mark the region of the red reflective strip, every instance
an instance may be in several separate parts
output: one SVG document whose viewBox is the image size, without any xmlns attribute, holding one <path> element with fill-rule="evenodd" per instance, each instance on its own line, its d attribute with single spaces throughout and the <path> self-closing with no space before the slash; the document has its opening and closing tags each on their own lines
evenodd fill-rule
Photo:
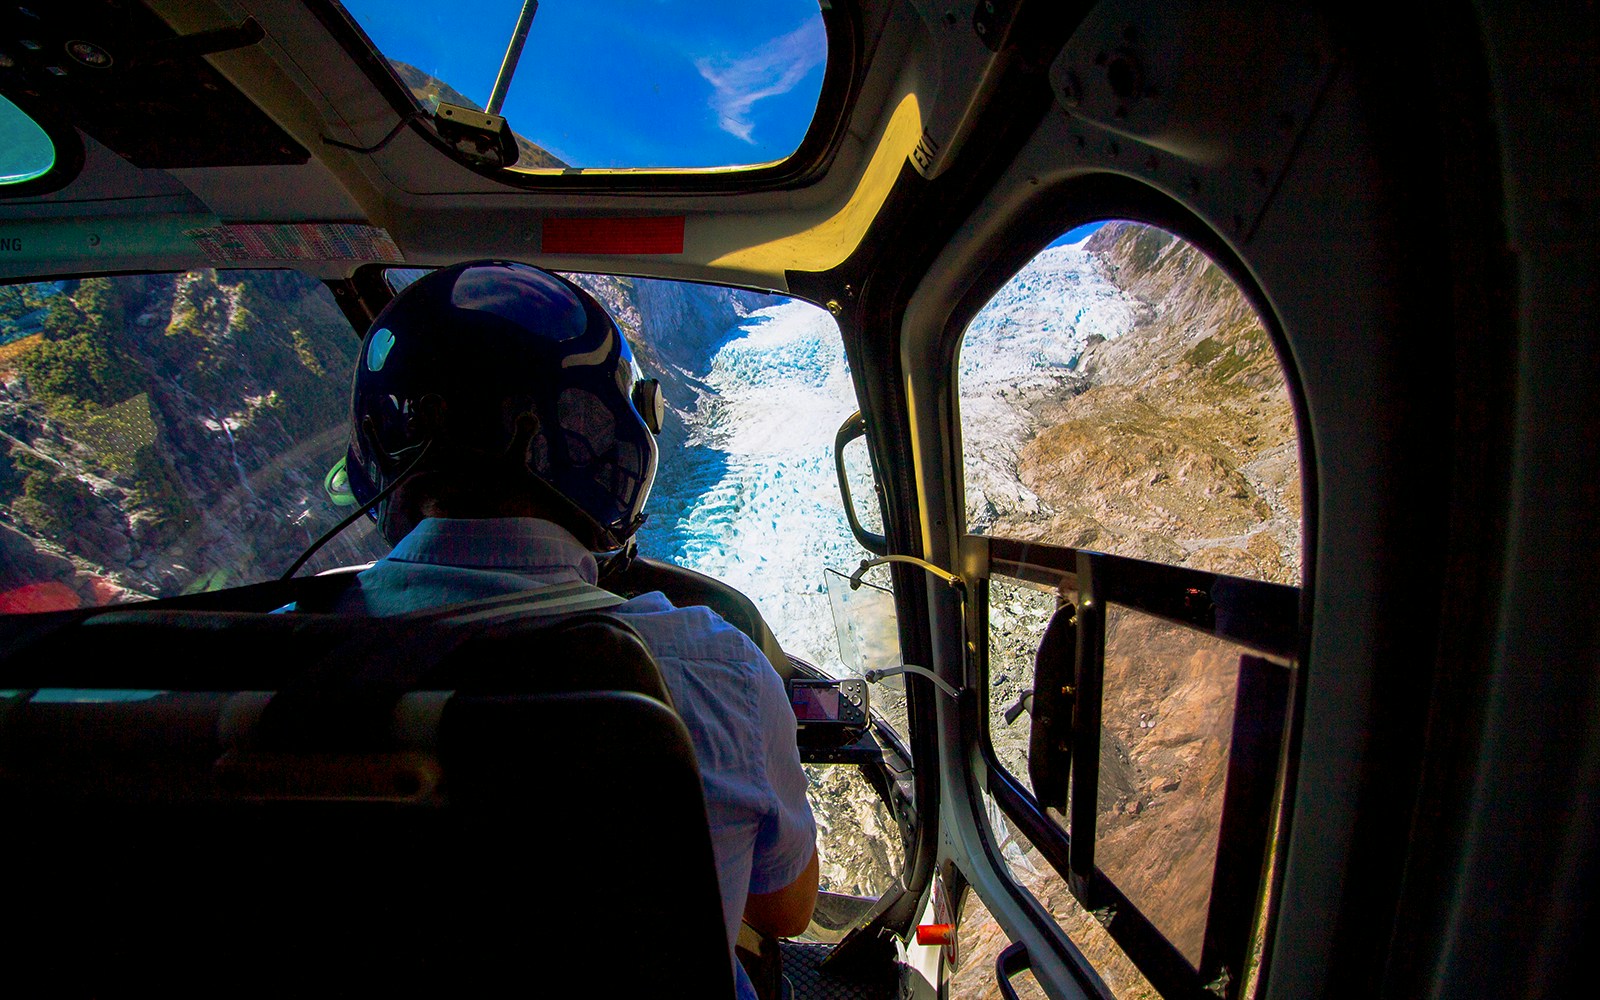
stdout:
<svg viewBox="0 0 1600 1000">
<path fill-rule="evenodd" d="M 603 218 L 546 218 L 543 223 L 542 251 L 547 254 L 678 254 L 683 252 L 685 218 L 681 216 L 669 217 Z"/>
<path fill-rule="evenodd" d="M 917 943 L 924 946 L 943 945 L 950 945 L 954 939 L 953 926 L 947 923 L 918 925 L 916 935 Z"/>
</svg>

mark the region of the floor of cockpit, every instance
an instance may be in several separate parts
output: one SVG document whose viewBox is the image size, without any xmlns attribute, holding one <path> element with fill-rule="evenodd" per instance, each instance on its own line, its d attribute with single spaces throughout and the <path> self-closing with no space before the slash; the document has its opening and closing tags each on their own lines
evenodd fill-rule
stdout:
<svg viewBox="0 0 1600 1000">
<path fill-rule="evenodd" d="M 821 967 L 835 945 L 785 940 L 781 945 L 783 974 L 788 979 L 794 1000 L 890 1000 L 896 993 L 893 982 L 863 982 L 853 978 L 847 979 L 830 973 Z"/>
</svg>

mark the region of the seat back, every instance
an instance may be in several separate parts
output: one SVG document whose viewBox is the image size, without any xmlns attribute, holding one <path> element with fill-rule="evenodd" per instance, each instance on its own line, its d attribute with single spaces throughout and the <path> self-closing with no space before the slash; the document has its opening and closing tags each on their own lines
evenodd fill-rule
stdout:
<svg viewBox="0 0 1600 1000">
<path fill-rule="evenodd" d="M 574 978 L 602 996 L 659 991 L 730 996 L 732 977 L 698 771 L 689 738 L 647 651 L 627 626 L 603 616 L 488 626 L 331 617 L 129 610 L 92 617 L 41 639 L 0 665 L 0 686 L 18 691 L 0 703 L 0 791 L 9 856 L 19 861 L 9 887 L 13 951 L 56 978 L 51 993 L 405 993 L 553 987 Z"/>
</svg>

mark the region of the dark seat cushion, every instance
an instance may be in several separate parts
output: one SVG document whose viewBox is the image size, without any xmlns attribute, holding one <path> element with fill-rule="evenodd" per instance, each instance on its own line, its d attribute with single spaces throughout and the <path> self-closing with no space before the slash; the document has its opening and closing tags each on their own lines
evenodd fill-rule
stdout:
<svg viewBox="0 0 1600 1000">
<path fill-rule="evenodd" d="M 24 689 L 0 707 L 0 798 L 13 857 L 24 859 L 8 886 L 12 946 L 57 994 L 400 994 L 561 990 L 571 980 L 600 995 L 732 995 L 732 979 L 700 780 L 690 741 L 647 652 L 631 631 L 602 616 L 528 625 L 410 627 L 392 620 L 137 609 L 98 616 L 46 635 L 0 665 L 0 687 Z M 28 688 L 107 690 L 31 697 Z M 405 693 L 439 684 L 455 694 Z"/>
</svg>

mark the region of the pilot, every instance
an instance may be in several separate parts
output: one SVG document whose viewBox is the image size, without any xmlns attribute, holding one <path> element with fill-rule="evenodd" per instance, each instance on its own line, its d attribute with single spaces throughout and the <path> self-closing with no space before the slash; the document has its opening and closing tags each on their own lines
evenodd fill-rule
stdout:
<svg viewBox="0 0 1600 1000">
<path fill-rule="evenodd" d="M 663 412 L 658 383 L 640 378 L 629 347 L 613 320 L 589 293 L 561 277 L 517 262 L 482 261 L 438 269 L 408 286 L 375 318 L 356 363 L 346 472 L 357 501 L 370 507 L 393 551 L 361 574 L 338 610 L 384 616 L 575 581 L 596 584 L 597 554 L 618 551 L 639 527 L 657 465 L 656 432 Z M 814 826 L 797 749 L 795 719 L 781 679 L 751 640 L 705 607 L 676 607 L 655 591 L 609 609 L 638 632 L 658 662 L 699 760 L 731 954 L 741 919 L 772 937 L 797 934 L 809 924 L 819 882 Z M 735 964 L 740 996 L 754 996 L 749 979 Z"/>
</svg>

